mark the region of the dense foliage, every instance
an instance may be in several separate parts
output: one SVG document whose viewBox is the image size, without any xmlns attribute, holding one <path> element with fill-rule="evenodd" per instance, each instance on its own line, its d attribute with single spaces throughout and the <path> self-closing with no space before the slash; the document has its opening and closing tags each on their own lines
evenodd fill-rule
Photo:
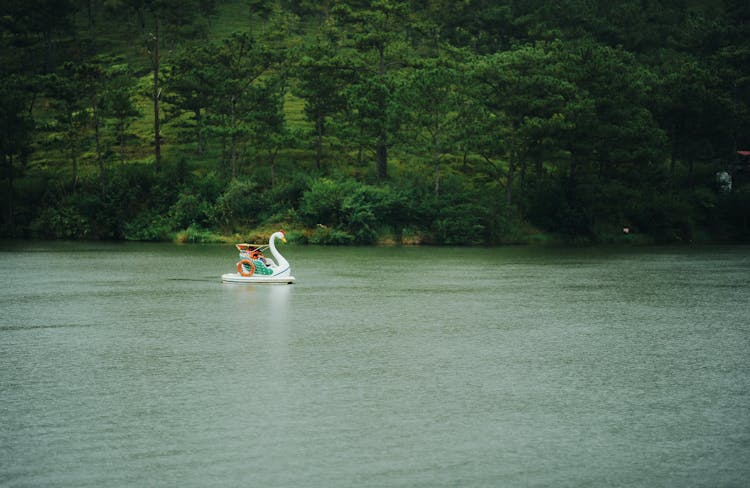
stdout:
<svg viewBox="0 0 750 488">
<path fill-rule="evenodd" d="M 207 241 L 223 236 L 249 238 L 283 226 L 299 241 L 323 244 L 367 244 L 379 242 L 489 244 L 557 239 L 584 242 L 644 242 L 745 241 L 750 237 L 750 157 L 741 154 L 750 150 L 750 3 L 738 0 L 561 0 L 467 0 L 463 2 L 379 0 L 5 0 L 0 8 L 0 141 L 2 198 L 0 235 L 61 238 Z"/>
</svg>

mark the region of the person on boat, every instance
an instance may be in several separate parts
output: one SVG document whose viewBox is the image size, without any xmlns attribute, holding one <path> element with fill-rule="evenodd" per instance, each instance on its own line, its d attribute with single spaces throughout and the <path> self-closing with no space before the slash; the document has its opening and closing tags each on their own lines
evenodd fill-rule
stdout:
<svg viewBox="0 0 750 488">
<path fill-rule="evenodd" d="M 266 257 L 265 257 L 260 249 L 256 249 L 251 252 L 251 259 L 255 260 L 259 260 L 267 267 L 269 267 L 269 263 Z"/>
</svg>

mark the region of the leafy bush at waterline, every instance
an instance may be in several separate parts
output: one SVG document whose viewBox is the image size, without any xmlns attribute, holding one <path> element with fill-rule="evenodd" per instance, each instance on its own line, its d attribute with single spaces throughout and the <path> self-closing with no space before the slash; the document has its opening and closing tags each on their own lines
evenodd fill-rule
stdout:
<svg viewBox="0 0 750 488">
<path fill-rule="evenodd" d="M 303 193 L 299 207 L 300 220 L 305 226 L 318 227 L 311 238 L 311 242 L 320 243 L 342 244 L 350 242 L 357 244 L 369 244 L 376 241 L 380 232 L 385 229 L 396 231 L 403 220 L 403 216 L 408 213 L 407 198 L 401 193 L 390 186 L 374 186 L 361 183 L 351 179 L 337 180 L 326 178 L 319 178 L 311 181 L 309 190 Z"/>
</svg>

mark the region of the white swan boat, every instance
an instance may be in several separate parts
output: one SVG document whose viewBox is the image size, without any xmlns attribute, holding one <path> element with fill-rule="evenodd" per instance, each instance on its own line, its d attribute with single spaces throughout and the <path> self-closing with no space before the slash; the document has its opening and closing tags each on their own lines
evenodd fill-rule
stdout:
<svg viewBox="0 0 750 488">
<path fill-rule="evenodd" d="M 285 234 L 283 230 L 271 234 L 268 245 L 242 244 L 236 244 L 241 259 L 237 264 L 237 273 L 222 274 L 222 281 L 230 283 L 249 283 L 291 284 L 295 282 L 295 277 L 291 275 L 291 268 L 289 262 L 280 254 L 275 245 L 276 238 L 286 243 Z M 273 260 L 266 258 L 263 254 L 264 249 L 270 250 Z"/>
</svg>

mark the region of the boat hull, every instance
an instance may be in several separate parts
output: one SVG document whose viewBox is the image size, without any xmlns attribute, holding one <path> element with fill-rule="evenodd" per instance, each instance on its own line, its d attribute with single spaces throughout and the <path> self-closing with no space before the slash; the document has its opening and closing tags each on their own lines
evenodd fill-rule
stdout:
<svg viewBox="0 0 750 488">
<path fill-rule="evenodd" d="M 222 282 L 230 283 L 251 284 L 292 284 L 296 281 L 294 276 L 263 276 L 255 275 L 246 277 L 241 275 L 238 273 L 228 273 L 222 275 Z"/>
</svg>

